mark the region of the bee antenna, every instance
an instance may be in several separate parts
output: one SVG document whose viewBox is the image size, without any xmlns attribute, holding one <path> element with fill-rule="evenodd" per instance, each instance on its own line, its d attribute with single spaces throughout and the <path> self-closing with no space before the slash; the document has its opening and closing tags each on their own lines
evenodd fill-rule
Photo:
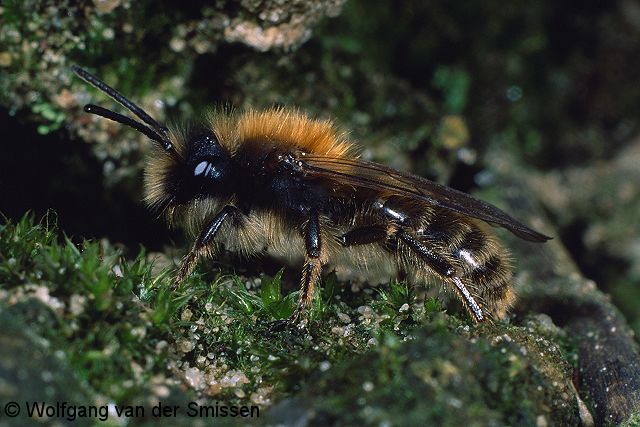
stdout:
<svg viewBox="0 0 640 427">
<path fill-rule="evenodd" d="M 168 150 L 172 149 L 172 146 L 155 131 L 147 126 L 129 117 L 99 106 L 91 104 L 88 104 L 83 107 L 85 112 L 97 115 L 131 127 L 147 136 L 151 139 L 161 144 L 164 148 Z"/>
<path fill-rule="evenodd" d="M 126 108 L 151 127 L 149 127 L 128 117 L 102 107 L 91 104 L 86 105 L 84 109 L 86 112 L 98 115 L 125 125 L 132 127 L 163 146 L 164 149 L 168 151 L 174 149 L 168 137 L 168 129 L 159 123 L 138 106 L 101 80 L 87 71 L 76 65 L 71 66 L 74 73 L 87 82 L 106 94 Z"/>
</svg>

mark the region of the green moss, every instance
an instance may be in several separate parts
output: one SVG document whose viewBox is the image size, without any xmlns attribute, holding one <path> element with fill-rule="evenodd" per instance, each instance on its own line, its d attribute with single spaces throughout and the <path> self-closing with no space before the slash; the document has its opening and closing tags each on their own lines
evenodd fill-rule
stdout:
<svg viewBox="0 0 640 427">
<path fill-rule="evenodd" d="M 96 393 L 120 403 L 140 404 L 155 396 L 182 402 L 199 397 L 234 404 L 257 404 L 264 408 L 306 389 L 294 401 L 303 400 L 316 425 L 335 420 L 342 425 L 406 421 L 450 425 L 462 422 L 480 425 L 489 423 L 530 424 L 542 416 L 552 423 L 570 424 L 577 420 L 567 351 L 556 331 L 533 318 L 522 326 L 496 324 L 470 327 L 467 320 L 446 315 L 435 298 L 418 303 L 407 285 L 394 282 L 372 294 L 353 292 L 329 275 L 314 300 L 307 329 L 272 332 L 271 322 L 291 315 L 297 292 L 285 293 L 282 270 L 273 277 L 244 277 L 215 269 L 206 274 L 190 276 L 179 289 L 172 291 L 170 268 L 151 273 L 153 266 L 142 251 L 133 261 L 125 261 L 119 251 L 103 243 L 85 241 L 78 246 L 67 238 L 59 241 L 56 229 L 45 219 L 37 225 L 29 215 L 16 224 L 6 223 L 0 227 L 0 307 L 31 321 L 31 331 L 47 340 L 51 351 L 63 352 L 66 365 Z M 186 394 L 175 389 L 176 382 L 186 387 Z M 271 415 L 278 419 L 278 408 L 290 401 L 284 400 Z"/>
<path fill-rule="evenodd" d="M 151 274 L 152 265 L 142 252 L 132 261 L 123 260 L 119 251 L 105 244 L 85 241 L 78 246 L 67 238 L 60 242 L 55 228 L 46 221 L 36 225 L 29 215 L 16 224 L 6 223 L 0 228 L 0 281 L 3 285 L 2 304 L 10 306 L 36 299 L 43 301 L 53 311 L 55 321 L 37 329 L 55 347 L 63 349 L 72 368 L 98 392 L 110 396 L 118 402 L 132 401 L 151 392 L 149 383 L 170 384 L 167 375 L 192 385 L 192 392 L 235 402 L 270 402 L 273 396 L 287 395 L 300 386 L 302 378 L 324 366 L 367 351 L 384 331 L 399 330 L 395 334 L 405 335 L 422 319 L 429 317 L 440 308 L 428 299 L 427 311 L 416 306 L 404 285 L 396 283 L 374 297 L 352 292 L 336 283 L 335 275 L 325 279 L 326 286 L 318 292 L 311 311 L 308 330 L 275 333 L 270 331 L 271 322 L 288 317 L 293 311 L 297 292 L 285 294 L 281 291 L 282 272 L 273 277 L 247 278 L 221 272 L 203 276 L 193 275 L 179 290 L 171 291 L 170 270 L 164 269 L 155 275 Z M 187 371 L 193 376 L 191 380 L 185 379 Z M 166 365 L 173 367 L 167 374 Z"/>
<path fill-rule="evenodd" d="M 621 427 L 635 427 L 640 425 L 640 413 L 636 412 L 635 412 L 626 420 L 622 423 L 618 425 Z"/>
<path fill-rule="evenodd" d="M 4 224 L 0 230 L 0 279 L 3 291 L 2 305 L 7 306 L 39 299 L 55 314 L 54 325 L 33 325 L 55 348 L 62 349 L 74 371 L 97 391 L 106 394 L 123 403 L 140 394 L 143 388 L 148 393 L 148 383 L 153 376 L 162 372 L 167 356 L 154 347 L 159 341 L 168 337 L 166 324 L 149 328 L 150 320 L 164 311 L 176 312 L 181 303 L 181 299 L 171 300 L 169 307 L 162 306 L 162 290 L 158 291 L 153 307 L 145 306 L 132 291 L 158 289 L 159 278 L 151 278 L 150 273 L 151 264 L 144 262 L 142 255 L 130 264 L 124 262 L 113 248 L 93 242 L 85 242 L 77 246 L 67 238 L 60 244 L 55 228 L 44 223 L 35 225 L 28 215 L 17 224 Z M 136 365 L 151 368 L 144 371 L 136 371 Z M 126 275 L 118 279 L 117 271 L 121 271 Z"/>
<path fill-rule="evenodd" d="M 574 425 L 579 423 L 577 405 L 572 392 L 571 369 L 553 343 L 542 338 L 531 327 L 519 327 L 497 324 L 470 329 L 466 327 L 453 328 L 445 316 L 438 316 L 412 333 L 409 340 L 398 340 L 397 336 L 386 334 L 381 338 L 381 345 L 354 360 L 343 361 L 326 375 L 318 376 L 308 390 L 292 401 L 284 403 L 271 414 L 277 422 L 286 422 L 289 411 L 302 407 L 310 420 L 310 425 L 520 425 L 535 425 L 543 420 L 552 425 Z"/>
</svg>

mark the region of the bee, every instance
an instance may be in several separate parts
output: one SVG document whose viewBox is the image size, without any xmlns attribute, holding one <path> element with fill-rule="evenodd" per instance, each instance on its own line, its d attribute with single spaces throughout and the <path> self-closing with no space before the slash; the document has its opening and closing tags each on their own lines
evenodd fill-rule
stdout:
<svg viewBox="0 0 640 427">
<path fill-rule="evenodd" d="M 153 212 L 166 217 L 170 225 L 181 224 L 197 236 L 176 273 L 174 286 L 178 286 L 193 270 L 201 257 L 214 255 L 222 248 L 247 256 L 261 254 L 268 250 L 281 255 L 301 254 L 304 259 L 298 303 L 287 324 L 306 323 L 306 316 L 323 268 L 329 261 L 350 263 L 361 268 L 388 266 L 397 274 L 402 274 L 413 284 L 441 283 L 458 297 L 475 322 L 503 317 L 514 301 L 510 255 L 486 225 L 501 226 L 526 241 L 543 242 L 550 238 L 528 227 L 492 205 L 456 190 L 417 176 L 358 158 L 356 146 L 329 121 L 312 119 L 297 110 L 283 108 L 212 113 L 202 123 L 181 131 L 165 127 L 117 91 L 84 69 L 74 66 L 75 73 L 133 113 L 140 121 L 100 106 L 89 104 L 84 107 L 85 111 L 131 127 L 144 134 L 154 143 L 145 168 L 145 201 Z"/>
</svg>

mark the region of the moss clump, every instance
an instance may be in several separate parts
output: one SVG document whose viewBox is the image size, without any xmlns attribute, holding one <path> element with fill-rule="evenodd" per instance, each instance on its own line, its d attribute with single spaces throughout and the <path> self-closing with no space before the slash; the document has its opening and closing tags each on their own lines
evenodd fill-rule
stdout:
<svg viewBox="0 0 640 427">
<path fill-rule="evenodd" d="M 124 404 L 141 395 L 153 395 L 151 384 L 167 387 L 172 384 L 162 375 L 167 358 L 166 346 L 160 345 L 169 335 L 171 316 L 184 302 L 184 298 L 172 299 L 167 287 L 160 287 L 166 277 L 162 275 L 154 278 L 150 275 L 151 264 L 145 261 L 143 253 L 130 263 L 123 262 L 118 251 L 106 244 L 95 242 L 84 242 L 78 246 L 66 237 L 60 244 L 55 227 L 49 227 L 46 223 L 34 224 L 30 216 L 26 216 L 16 224 L 6 223 L 0 227 L 0 306 L 30 320 L 30 330 L 47 341 L 51 352 L 60 351 L 77 376 L 85 381 L 96 391 Z M 153 301 L 142 301 L 139 296 L 154 293 Z"/>
<path fill-rule="evenodd" d="M 305 416 L 311 425 L 534 425 L 544 422 L 554 425 L 579 425 L 577 402 L 571 380 L 571 367 L 564 359 L 558 346 L 542 336 L 534 320 L 528 326 L 520 327 L 497 324 L 477 328 L 461 327 L 453 328 L 450 320 L 443 316 L 434 319 L 413 332 L 410 339 L 404 342 L 389 334 L 384 335 L 380 346 L 367 354 L 339 365 L 326 375 L 317 375 L 313 385 L 299 396 L 282 404 L 272 412 L 275 422 L 285 421 L 293 416 Z M 300 408 L 304 408 L 304 415 L 300 415 Z"/>
<path fill-rule="evenodd" d="M 0 306 L 18 313 L 22 307 L 35 307 L 37 313 L 30 315 L 32 331 L 46 340 L 51 349 L 63 352 L 69 367 L 95 391 L 121 404 L 135 404 L 172 395 L 176 384 L 185 386 L 191 398 L 203 397 L 236 404 L 253 404 L 268 407 L 278 398 L 289 395 L 301 386 L 310 373 L 327 368 L 356 354 L 362 354 L 378 344 L 378 337 L 384 330 L 402 338 L 417 324 L 441 309 L 434 300 L 417 304 L 405 285 L 396 283 L 374 296 L 339 285 L 334 276 L 329 276 L 314 302 L 308 329 L 270 333 L 271 322 L 288 316 L 293 310 L 296 293 L 285 295 L 281 290 L 282 276 L 245 277 L 216 269 L 212 274 L 194 275 L 179 290 L 171 291 L 171 267 L 152 274 L 153 265 L 142 252 L 132 261 L 123 260 L 121 252 L 103 242 L 84 241 L 79 246 L 66 237 L 60 243 L 56 228 L 45 220 L 37 225 L 28 215 L 16 224 L 6 223 L 0 227 Z"/>
<path fill-rule="evenodd" d="M 220 403 L 256 405 L 264 409 L 292 396 L 298 409 L 306 407 L 315 425 L 326 422 L 378 424 L 382 422 L 479 423 L 531 423 L 543 416 L 549 423 L 574 424 L 577 415 L 575 393 L 571 385 L 570 350 L 561 336 L 535 317 L 519 327 L 502 324 L 471 326 L 456 317 L 444 314 L 436 299 L 418 302 L 408 287 L 396 282 L 376 292 L 353 292 L 330 274 L 314 302 L 308 329 L 271 332 L 271 321 L 290 315 L 296 297 L 281 290 L 288 285 L 281 272 L 273 276 L 247 277 L 220 270 L 190 277 L 182 288 L 170 292 L 170 268 L 151 273 L 153 265 L 142 252 L 132 261 L 123 260 L 121 253 L 105 243 L 87 242 L 77 245 L 66 237 L 60 244 L 55 228 L 26 217 L 16 224 L 6 223 L 0 227 L 0 308 L 29 321 L 29 331 L 45 340 L 49 351 L 62 354 L 63 365 L 88 386 L 88 395 L 105 396 L 119 404 L 150 404 L 157 401 L 174 401 L 186 408 L 186 402 L 197 398 Z M 286 400 L 275 408 L 272 417 L 277 418 L 292 401 Z"/>
</svg>

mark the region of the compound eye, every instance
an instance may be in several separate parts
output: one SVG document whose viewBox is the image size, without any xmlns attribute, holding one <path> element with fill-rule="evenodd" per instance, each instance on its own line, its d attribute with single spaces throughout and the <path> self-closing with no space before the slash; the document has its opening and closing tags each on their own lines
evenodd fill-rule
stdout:
<svg viewBox="0 0 640 427">
<path fill-rule="evenodd" d="M 193 175 L 197 177 L 205 177 L 214 179 L 220 177 L 221 171 L 217 168 L 209 161 L 203 160 L 196 165 L 193 171 Z"/>
<path fill-rule="evenodd" d="M 209 162 L 205 161 L 201 161 L 201 162 L 197 164 L 194 170 L 194 176 L 198 176 L 201 175 L 211 166 Z"/>
</svg>

